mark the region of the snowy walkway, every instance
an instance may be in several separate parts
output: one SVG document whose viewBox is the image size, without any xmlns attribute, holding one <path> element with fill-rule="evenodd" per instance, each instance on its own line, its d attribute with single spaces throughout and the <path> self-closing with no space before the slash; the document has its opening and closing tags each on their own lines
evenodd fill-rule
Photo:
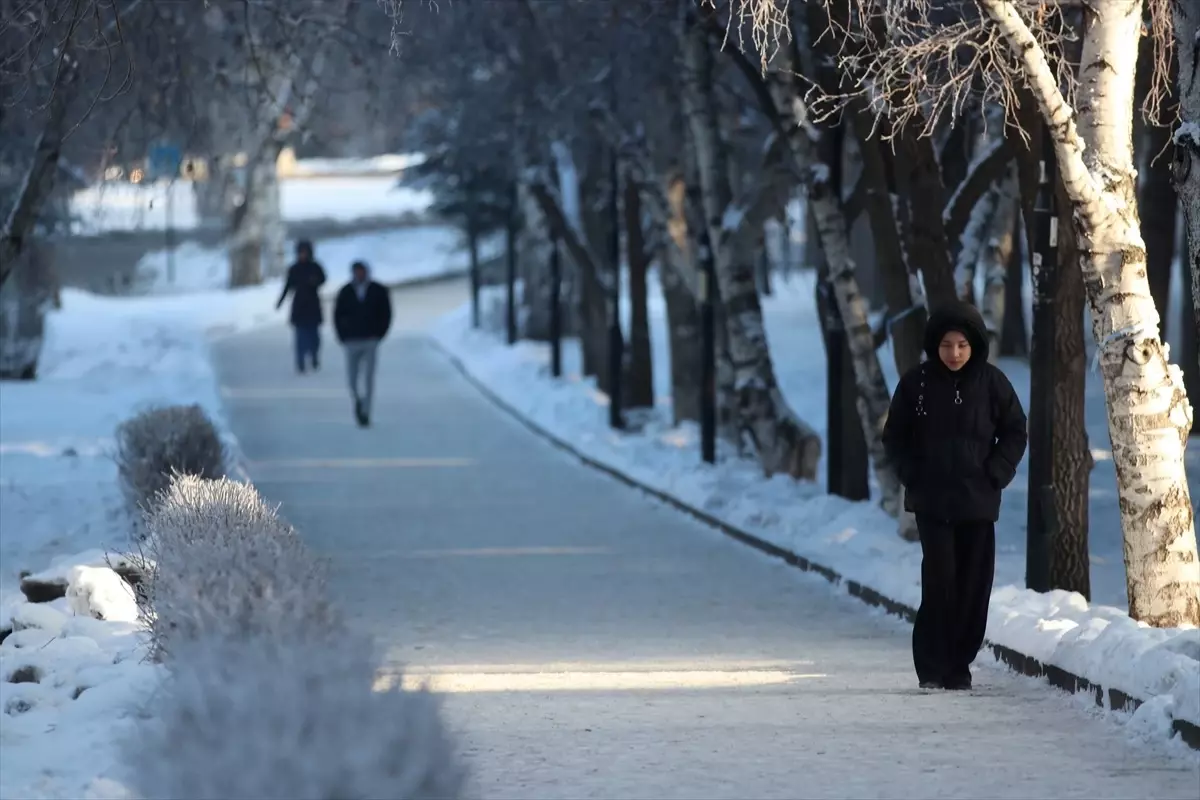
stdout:
<svg viewBox="0 0 1200 800">
<path fill-rule="evenodd" d="M 977 668 L 977 690 L 967 695 L 918 692 L 910 666 L 909 628 L 832 592 L 826 583 L 765 558 L 581 465 L 536 439 L 477 394 L 420 336 L 400 330 L 383 346 L 374 427 L 366 433 L 354 427 L 338 351 L 326 344 L 323 372 L 301 378 L 292 374 L 289 332 L 279 327 L 227 339 L 216 349 L 226 402 L 259 488 L 334 565 L 336 597 L 388 648 L 390 660 L 436 676 L 485 798 L 893 798 L 929 797 L 1196 798 L 1200 772 L 1195 760 L 1172 759 L 1129 744 L 1118 726 L 1094 718 L 1079 701 L 996 669 Z M 398 320 L 412 330 L 463 300 L 461 283 L 394 294 Z"/>
</svg>

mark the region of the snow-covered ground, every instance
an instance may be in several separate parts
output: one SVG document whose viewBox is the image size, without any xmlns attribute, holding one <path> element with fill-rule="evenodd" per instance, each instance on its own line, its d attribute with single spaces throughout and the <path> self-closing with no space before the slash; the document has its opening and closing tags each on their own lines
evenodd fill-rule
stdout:
<svg viewBox="0 0 1200 800">
<path fill-rule="evenodd" d="M 910 606 L 919 604 L 920 548 L 897 537 L 895 523 L 872 503 L 853 503 L 825 494 L 820 485 L 800 485 L 786 478 L 765 479 L 752 463 L 728 459 L 711 468 L 701 463 L 696 426 L 669 427 L 669 360 L 661 295 L 652 289 L 651 314 L 657 403 L 662 413 L 639 435 L 620 435 L 607 428 L 606 397 L 581 376 L 577 341 L 564 343 L 564 378 L 556 383 L 549 378 L 547 346 L 526 341 L 508 349 L 494 333 L 470 331 L 467 307 L 447 316 L 432 332 L 436 339 L 461 359 L 467 370 L 518 411 L 583 452 L 685 502 L 821 564 Z M 988 633 L 992 640 L 1138 698 L 1154 699 L 1139 712 L 1145 724 L 1169 727 L 1173 715 L 1200 724 L 1200 630 L 1152 630 L 1131 621 L 1126 612 L 1123 558 L 1113 471 L 1099 377 L 1089 373 L 1087 422 L 1097 465 L 1091 477 L 1090 529 L 1094 607 L 1078 596 L 1061 592 L 1039 595 L 1024 589 L 1026 464 L 1006 495 L 997 534 L 997 576 Z M 774 296 L 764 299 L 767 328 L 780 384 L 793 408 L 823 435 L 825 431 L 825 364 L 814 306 L 811 278 L 800 273 L 789 283 L 777 282 Z M 1002 364 L 1021 396 L 1028 401 L 1028 366 L 1013 360 Z M 1193 497 L 1200 500 L 1200 455 L 1195 448 L 1189 454 Z M 897 378 L 890 353 L 883 351 L 880 355 L 891 386 Z"/>
<path fill-rule="evenodd" d="M 445 225 L 421 225 L 314 241 L 315 257 L 325 268 L 333 291 L 349 278 L 351 262 L 362 259 L 369 265 L 376 280 L 391 285 L 461 272 L 467 269 L 469 261 L 463 235 L 458 229 Z M 167 250 L 152 251 L 140 260 L 135 270 L 134 291 L 143 294 L 186 294 L 224 290 L 229 284 L 229 262 L 225 250 L 186 243 L 173 251 L 173 271 L 169 268 Z M 480 256 L 486 259 L 498 254 L 499 239 L 484 240 Z M 273 291 L 278 292 L 277 282 L 272 282 Z"/>
<path fill-rule="evenodd" d="M 281 281 L 226 292 L 228 269 L 223 253 L 189 245 L 175 251 L 175 283 L 167 282 L 165 252 L 149 254 L 137 268 L 147 297 L 105 298 L 70 289 L 62 293 L 63 309 L 51 313 L 37 382 L 0 384 L 0 630 L 12 630 L 0 646 L 0 742 L 3 746 L 0 797 L 122 797 L 116 748 L 141 698 L 158 684 L 161 668 L 146 663 L 132 596 L 107 564 L 111 557 L 130 550 L 133 519 L 119 488 L 111 454 L 116 425 L 149 404 L 199 403 L 222 425 L 224 416 L 208 352 L 208 336 L 286 320 L 287 308 L 275 310 Z M 463 271 L 468 263 L 459 232 L 447 226 L 432 225 L 316 241 L 317 256 L 329 271 L 328 296 L 347 279 L 352 260 L 367 260 L 379 281 L 395 283 Z M 338 177 L 284 181 L 284 215 L 291 219 L 332 217 L 346 219 L 424 210 L 427 200 L 408 190 L 393 192 L 394 178 Z M 82 212 L 92 203 L 92 225 L 101 229 L 162 226 L 166 186 L 109 185 L 79 197 Z M 20 590 L 21 572 L 69 585 L 67 596 L 49 603 L 28 603 Z M 176 184 L 175 225 L 194 224 L 189 186 Z"/>
<path fill-rule="evenodd" d="M 108 556 L 130 551 L 132 519 L 118 486 L 115 463 L 110 456 L 116 426 L 144 405 L 160 403 L 199 403 L 220 421 L 222 411 L 202 332 L 169 307 L 95 297 L 73 290 L 63 292 L 63 310 L 51 313 L 38 381 L 0 384 L 0 626 L 15 629 L 0 645 L 0 741 L 3 745 L 0 797 L 55 797 L 120 796 L 120 786 L 111 781 L 119 738 L 130 724 L 137 701 L 158 684 L 159 668 L 143 662 L 144 649 L 131 592 L 105 564 Z M 64 579 L 70 585 L 68 596 L 50 603 L 28 604 L 20 590 L 20 572 L 28 570 L 40 579 Z"/>
<path fill-rule="evenodd" d="M 281 212 L 285 221 L 294 222 L 325 219 L 345 222 L 368 218 L 393 218 L 423 214 L 432 200 L 428 192 L 398 186 L 396 176 L 306 176 L 281 180 Z M 192 183 L 184 181 L 132 184 L 120 180 L 100 183 L 76 193 L 72 202 L 72 210 L 78 219 L 73 232 L 77 234 L 95 234 L 114 231 L 157 230 L 166 228 L 168 223 L 178 231 L 196 227 L 198 220 Z"/>
</svg>

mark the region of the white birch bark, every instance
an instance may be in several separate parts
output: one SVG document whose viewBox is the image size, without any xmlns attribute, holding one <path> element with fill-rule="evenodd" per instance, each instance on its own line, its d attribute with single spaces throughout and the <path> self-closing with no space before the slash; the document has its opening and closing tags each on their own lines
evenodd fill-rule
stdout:
<svg viewBox="0 0 1200 800">
<path fill-rule="evenodd" d="M 281 187 L 276 163 L 265 165 L 262 174 L 261 212 L 264 247 L 263 256 L 265 276 L 270 277 L 280 277 L 286 272 L 287 258 L 286 247 L 287 229 L 282 217 L 281 200 Z"/>
<path fill-rule="evenodd" d="M 314 109 L 324 71 L 327 42 L 317 43 L 315 54 L 294 52 L 289 57 L 256 120 L 247 161 L 244 207 L 235 211 L 227 244 L 231 265 L 231 285 L 235 287 L 260 283 L 263 277 L 262 260 L 266 256 L 269 271 L 273 270 L 272 238 L 280 238 L 278 227 L 282 225 L 280 210 L 266 184 L 278 183 L 277 168 L 279 156 L 292 130 L 302 130 Z M 349 0 L 343 0 L 328 24 L 336 25 L 345 19 Z M 279 124 L 284 111 L 292 108 L 292 126 L 285 130 Z M 307 81 L 296 91 L 307 63 Z"/>
<path fill-rule="evenodd" d="M 1017 198 L 1019 190 L 1017 171 L 1013 166 L 997 188 L 997 195 L 988 224 L 975 273 L 982 273 L 984 277 L 984 286 L 979 305 L 989 340 L 989 359 L 993 364 L 998 360 L 1005 307 L 1007 267 L 1014 243 L 1014 228 L 1017 210 Z"/>
<path fill-rule="evenodd" d="M 1160 338 L 1158 313 L 1150 293 L 1136 200 L 1132 137 L 1136 64 L 1144 10 L 1142 0 L 1108 0 L 1090 5 L 1090 24 L 1084 36 L 1081 64 L 1078 119 L 1064 100 L 1044 54 L 1012 0 L 978 0 L 980 6 L 1007 40 L 1053 136 L 1061 178 L 1074 209 L 1073 217 L 1106 396 L 1110 437 L 1117 475 L 1130 615 L 1158 628 L 1200 623 L 1200 572 L 1194 518 L 1185 471 L 1184 452 L 1192 418 L 1179 367 L 1169 364 L 1167 348 Z"/>
<path fill-rule="evenodd" d="M 975 286 L 976 280 L 976 269 L 982 253 L 989 224 L 996 211 L 998 200 L 998 188 L 993 184 L 977 202 L 971 213 L 956 252 L 954 275 L 957 296 L 959 300 L 973 304 L 976 302 Z"/>
<path fill-rule="evenodd" d="M 712 58 L 705 30 L 692 24 L 682 34 L 684 114 L 695 150 L 706 220 L 714 260 L 725 325 L 725 339 L 732 368 L 740 434 L 748 439 L 766 475 L 781 473 L 807 480 L 815 480 L 821 444 L 816 432 L 792 411 L 777 384 L 755 283 L 752 238 L 742 235 L 747 214 L 735 204 L 730 182 L 726 146 L 721 138 L 717 105 L 713 95 Z"/>
<path fill-rule="evenodd" d="M 1174 0 L 1173 5 L 1179 75 L 1178 95 L 1180 103 L 1181 124 L 1175 134 L 1175 180 L 1187 226 L 1187 248 L 1190 279 L 1192 283 L 1193 317 L 1197 330 L 1200 330 L 1200 4 L 1192 0 Z"/>
<path fill-rule="evenodd" d="M 820 133 L 808 123 L 808 114 L 800 92 L 789 72 L 781 70 L 770 74 L 770 84 L 776 110 L 790 134 L 787 138 L 788 150 L 794 170 L 805 179 L 808 205 L 829 270 L 829 278 L 850 351 L 857 393 L 856 406 L 876 478 L 881 488 L 881 508 L 896 518 L 903 508 L 901 483 L 884 447 L 882 435 L 890 403 L 890 396 L 878 357 L 864 299 L 860 291 L 848 236 L 849 229 L 840 200 L 830 184 L 830 168 L 819 160 L 816 140 Z"/>
</svg>

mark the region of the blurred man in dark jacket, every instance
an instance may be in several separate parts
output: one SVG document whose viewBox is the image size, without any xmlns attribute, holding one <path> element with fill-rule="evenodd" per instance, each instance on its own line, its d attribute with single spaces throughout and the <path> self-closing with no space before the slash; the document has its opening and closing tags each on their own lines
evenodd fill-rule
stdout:
<svg viewBox="0 0 1200 800">
<path fill-rule="evenodd" d="M 354 413 L 359 425 L 363 427 L 369 426 L 378 345 L 389 329 L 392 321 L 392 311 L 388 288 L 370 279 L 368 267 L 364 262 L 356 261 L 352 266 L 352 280 L 342 288 L 337 297 L 334 314 L 334 324 L 337 335 L 345 350 L 349 385 L 354 403 Z"/>
<path fill-rule="evenodd" d="M 318 290 L 326 282 L 326 275 L 321 265 L 313 259 L 313 248 L 311 242 L 302 239 L 296 246 L 296 261 L 288 269 L 286 281 L 276 307 L 280 308 L 290 293 L 293 297 L 290 315 L 290 322 L 294 329 L 296 368 L 299 373 L 305 373 L 308 360 L 315 371 L 319 368 L 320 328 L 323 321 L 322 307 Z"/>
</svg>

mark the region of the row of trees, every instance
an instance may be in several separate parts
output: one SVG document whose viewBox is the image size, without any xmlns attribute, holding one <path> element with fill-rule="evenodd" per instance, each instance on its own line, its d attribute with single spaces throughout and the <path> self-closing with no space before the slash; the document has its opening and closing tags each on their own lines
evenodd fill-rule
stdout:
<svg viewBox="0 0 1200 800">
<path fill-rule="evenodd" d="M 884 510 L 900 516 L 900 486 L 879 442 L 889 397 L 876 346 L 887 337 L 899 371 L 916 365 L 927 307 L 955 296 L 978 301 L 998 341 L 1025 344 L 1018 318 L 1022 248 L 1034 269 L 1032 525 L 1050 544 L 1046 584 L 1087 591 L 1087 491 L 1090 460 L 1083 420 L 1085 310 L 1104 383 L 1124 534 L 1131 614 L 1154 625 L 1200 623 L 1200 570 L 1183 451 L 1193 420 L 1182 372 L 1169 362 L 1161 325 L 1176 237 L 1172 177 L 1188 221 L 1192 303 L 1200 296 L 1200 192 L 1196 10 L 1185 0 L 1056 0 L 672 0 L 416 4 L 382 3 L 401 32 L 389 63 L 387 26 L 379 6 L 350 0 L 243 0 L 223 4 L 130 0 L 0 0 L 0 81 L 7 174 L 19 176 L 0 236 L 0 282 L 9 276 L 36 236 L 63 156 L 93 166 L 166 136 L 208 155 L 246 154 L 240 185 L 215 158 L 216 207 L 237 195 L 228 225 L 234 283 L 261 281 L 263 252 L 282 256 L 274 162 L 285 142 L 330 124 L 351 96 L 372 96 L 378 118 L 429 156 L 423 175 L 474 236 L 496 226 L 508 230 L 522 272 L 527 335 L 549 328 L 549 234 L 561 242 L 571 268 L 565 275 L 588 372 L 631 409 L 652 403 L 646 280 L 655 272 L 662 284 L 670 329 L 672 394 L 677 420 L 698 418 L 704 367 L 695 343 L 703 313 L 714 311 L 716 423 L 721 436 L 772 473 L 813 480 L 822 442 L 780 393 L 762 319 L 763 253 L 790 200 L 803 198 L 821 277 L 826 342 L 835 363 L 846 354 L 857 412 L 856 431 L 831 431 L 829 448 L 838 453 L 854 433 L 868 452 Z M 614 322 L 623 261 L 636 311 L 627 334 Z M 1199 311 L 1182 324 L 1194 396 L 1200 372 L 1194 345 Z M 870 328 L 864 284 L 886 305 L 886 326 Z M 614 353 L 627 353 L 622 369 L 608 369 Z"/>
<path fill-rule="evenodd" d="M 282 148 L 315 140 L 376 144 L 381 97 L 403 93 L 396 70 L 389 70 L 390 33 L 378 5 L 351 0 L 267 0 L 182 3 L 159 0 L 1 0 L 0 9 L 0 184 L 11 190 L 0 241 L 0 281 L 5 280 L 34 240 L 60 223 L 47 204 L 64 165 L 71 165 L 95 181 L 110 164 L 140 164 L 158 143 L 169 142 L 183 153 L 204 158 L 209 166 L 207 181 L 196 182 L 198 212 L 226 230 L 233 285 L 253 284 L 281 270 L 285 255 L 276 166 Z"/>
<path fill-rule="evenodd" d="M 662 284 L 670 335 L 675 420 L 698 419 L 703 371 L 696 335 L 707 300 L 716 300 L 716 421 L 721 437 L 760 462 L 763 472 L 813 480 L 822 443 L 780 393 L 761 315 L 762 257 L 790 199 L 802 197 L 819 257 L 826 344 L 849 351 L 857 431 L 830 430 L 834 451 L 857 435 L 866 446 L 883 508 L 899 518 L 902 490 L 879 440 L 890 396 L 877 353 L 885 338 L 901 373 L 919 362 L 926 308 L 956 296 L 979 304 L 999 350 L 1025 347 L 1020 305 L 1022 249 L 1033 270 L 1031 521 L 1034 529 L 1029 585 L 1088 591 L 1087 518 L 1090 455 L 1083 416 L 1087 317 L 1105 390 L 1133 616 L 1160 627 L 1200 621 L 1200 567 L 1183 451 L 1194 421 L 1182 371 L 1168 360 L 1163 321 L 1177 241 L 1175 181 L 1192 227 L 1195 138 L 1190 123 L 1171 129 L 1175 114 L 1195 112 L 1195 10 L 1157 0 L 1115 0 L 1101 4 L 1023 0 L 814 0 L 806 3 L 760 0 L 544 4 L 518 0 L 437 7 L 406 5 L 411 34 L 398 41 L 401 68 L 426 99 L 409 132 L 430 158 L 424 176 L 474 233 L 483 207 L 497 226 L 517 227 L 526 336 L 545 337 L 551 307 L 548 241 L 559 241 L 570 262 L 566 289 L 587 372 L 630 409 L 653 403 L 645 282 L 655 271 Z M 1190 384 L 1199 392 L 1197 231 L 1189 228 L 1190 303 L 1182 323 Z M 627 333 L 612 323 L 623 263 L 634 313 Z M 886 307 L 886 325 L 872 330 L 863 283 L 873 284 Z M 614 348 L 624 354 L 622 369 L 608 369 Z M 1151 221 L 1143 237 L 1139 205 Z"/>
</svg>

